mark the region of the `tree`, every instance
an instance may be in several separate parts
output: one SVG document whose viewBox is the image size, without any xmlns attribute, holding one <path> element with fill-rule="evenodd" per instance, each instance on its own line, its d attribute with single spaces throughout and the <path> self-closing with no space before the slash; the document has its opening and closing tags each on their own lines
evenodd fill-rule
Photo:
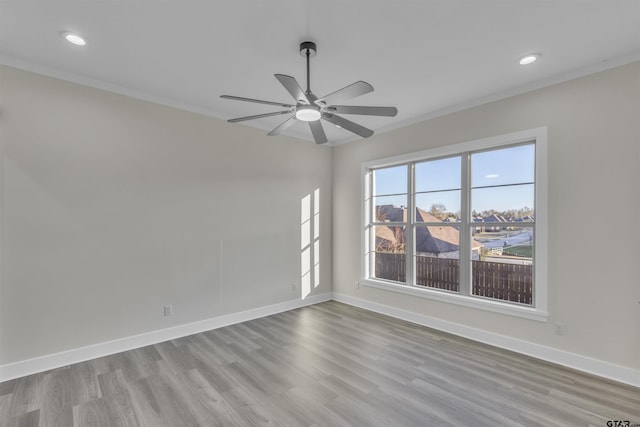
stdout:
<svg viewBox="0 0 640 427">
<path fill-rule="evenodd" d="M 443 220 L 448 216 L 446 210 L 447 212 L 447 209 L 445 205 L 441 203 L 434 203 L 436 204 L 432 204 L 429 212 L 438 219 Z"/>
<path fill-rule="evenodd" d="M 406 247 L 406 239 L 404 227 L 392 226 L 394 227 L 385 227 L 381 226 L 381 229 L 386 232 L 387 230 L 391 232 L 391 235 L 387 234 L 379 235 L 376 230 L 376 252 L 395 253 L 405 253 Z"/>
</svg>

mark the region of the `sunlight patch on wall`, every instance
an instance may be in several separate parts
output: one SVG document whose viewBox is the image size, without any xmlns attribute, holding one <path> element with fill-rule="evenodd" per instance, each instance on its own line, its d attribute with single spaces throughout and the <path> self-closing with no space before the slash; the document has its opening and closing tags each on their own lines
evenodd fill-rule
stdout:
<svg viewBox="0 0 640 427">
<path fill-rule="evenodd" d="M 308 194 L 301 199 L 301 223 L 300 227 L 301 233 L 301 297 L 303 299 L 311 293 L 312 287 L 315 288 L 320 285 L 320 190 L 316 189 L 313 193 Z"/>
<path fill-rule="evenodd" d="M 314 213 L 313 218 L 313 257 L 314 263 L 313 278 L 314 288 L 320 285 L 320 280 L 320 192 L 319 188 L 314 191 L 313 208 Z"/>
<path fill-rule="evenodd" d="M 311 195 L 307 194 L 301 201 L 301 282 L 301 298 L 303 299 L 309 295 L 311 291 L 311 218 Z"/>
</svg>

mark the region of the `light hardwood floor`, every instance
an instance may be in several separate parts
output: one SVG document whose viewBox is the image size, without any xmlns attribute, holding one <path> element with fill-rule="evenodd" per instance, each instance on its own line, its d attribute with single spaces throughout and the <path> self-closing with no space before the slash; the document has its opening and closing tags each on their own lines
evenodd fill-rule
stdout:
<svg viewBox="0 0 640 427">
<path fill-rule="evenodd" d="M 608 420 L 629 420 L 631 425 L 640 422 L 640 389 L 616 383 L 524 356 L 332 301 L 73 365 L 5 382 L 0 384 L 0 423 L 3 427 L 26 426 L 251 426 L 256 425 L 325 426 L 606 426 Z"/>
</svg>

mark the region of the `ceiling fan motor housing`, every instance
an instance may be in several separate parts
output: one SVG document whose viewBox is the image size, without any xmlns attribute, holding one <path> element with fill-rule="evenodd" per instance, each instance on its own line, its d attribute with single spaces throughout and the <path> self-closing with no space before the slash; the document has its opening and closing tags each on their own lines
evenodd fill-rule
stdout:
<svg viewBox="0 0 640 427">
<path fill-rule="evenodd" d="M 307 53 L 307 49 L 309 51 L 309 55 L 310 57 L 314 57 L 317 53 L 317 48 L 315 43 L 310 41 L 305 41 L 300 44 L 300 55 L 304 57 L 305 57 Z"/>
</svg>

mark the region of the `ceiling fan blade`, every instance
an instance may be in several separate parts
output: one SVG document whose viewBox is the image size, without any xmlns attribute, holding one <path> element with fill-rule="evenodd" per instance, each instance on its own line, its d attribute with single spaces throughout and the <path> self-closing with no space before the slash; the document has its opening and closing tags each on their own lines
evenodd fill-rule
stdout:
<svg viewBox="0 0 640 427">
<path fill-rule="evenodd" d="M 227 121 L 230 123 L 234 123 L 249 120 L 268 117 L 291 113 L 291 110 L 285 110 L 287 111 L 282 111 L 270 113 L 256 115 L 237 118 L 231 119 Z"/>
<path fill-rule="evenodd" d="M 285 88 L 293 97 L 297 102 L 300 102 L 310 104 L 310 103 L 306 95 L 298 83 L 295 78 L 287 75 L 279 74 L 274 75 Z"/>
<path fill-rule="evenodd" d="M 369 115 L 378 116 L 383 116 L 392 117 L 396 116 L 398 111 L 396 107 L 382 107 L 360 106 L 349 106 L 333 105 L 327 108 L 331 112 L 343 114 Z"/>
<path fill-rule="evenodd" d="M 227 95 L 221 95 L 221 98 L 234 100 L 241 101 L 257 103 L 285 107 L 294 107 L 294 105 L 282 103 L 267 101 L 255 99 L 239 97 L 235 96 Z"/>
<path fill-rule="evenodd" d="M 357 82 L 331 93 L 317 100 L 316 103 L 321 103 L 325 105 L 330 105 L 360 96 L 373 91 L 374 89 L 370 84 L 363 81 L 357 81 Z"/>
<path fill-rule="evenodd" d="M 320 120 L 315 120 L 317 121 L 312 121 L 308 122 L 313 136 L 316 144 L 322 144 L 327 142 L 327 138 L 323 128 Z"/>
<path fill-rule="evenodd" d="M 374 134 L 374 131 L 357 124 L 340 116 L 333 114 L 327 113 L 322 116 L 322 118 L 340 127 L 358 135 L 364 138 L 369 137 Z"/>
<path fill-rule="evenodd" d="M 282 132 L 291 126 L 294 122 L 295 115 L 293 115 L 290 117 L 267 134 L 269 136 L 273 136 L 281 134 Z"/>
</svg>

